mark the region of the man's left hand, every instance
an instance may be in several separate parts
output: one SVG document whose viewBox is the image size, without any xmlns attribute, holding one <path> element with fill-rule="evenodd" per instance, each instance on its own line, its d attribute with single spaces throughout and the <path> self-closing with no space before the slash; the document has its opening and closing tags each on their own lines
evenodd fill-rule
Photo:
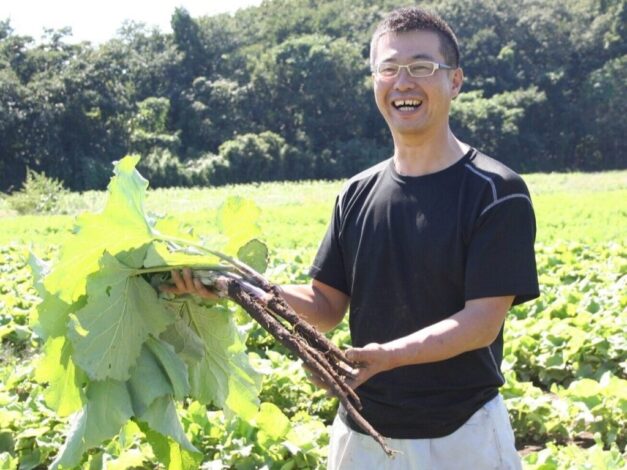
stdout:
<svg viewBox="0 0 627 470">
<path fill-rule="evenodd" d="M 354 389 L 358 387 L 370 378 L 375 375 L 391 368 L 391 364 L 389 354 L 380 343 L 371 343 L 361 348 L 350 348 L 345 351 L 346 357 L 357 365 L 355 370 L 356 374 L 355 379 L 347 380 L 347 384 Z"/>
</svg>

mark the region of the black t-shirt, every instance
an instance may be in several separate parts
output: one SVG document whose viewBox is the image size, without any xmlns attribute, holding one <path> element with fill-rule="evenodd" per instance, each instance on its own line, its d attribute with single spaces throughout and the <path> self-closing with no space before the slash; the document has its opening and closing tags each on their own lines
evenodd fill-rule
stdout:
<svg viewBox="0 0 627 470">
<path fill-rule="evenodd" d="M 486 297 L 515 295 L 514 305 L 539 296 L 534 250 L 535 219 L 528 191 L 522 178 L 502 164 L 472 149 L 452 166 L 435 173 L 417 177 L 400 176 L 390 158 L 350 179 L 337 198 L 332 220 L 310 271 L 312 277 L 351 296 L 349 322 L 353 346 L 362 347 L 371 342 L 384 343 L 410 334 L 459 312 L 468 300 Z M 486 402 L 495 396 L 504 381 L 500 371 L 503 346 L 503 331 L 490 347 L 467 352 L 444 361 L 401 367 L 375 375 L 356 390 L 363 404 L 362 415 L 384 436 L 395 438 L 436 438 L 452 433 Z M 353 430 L 362 431 L 341 409 L 340 416 Z"/>
</svg>

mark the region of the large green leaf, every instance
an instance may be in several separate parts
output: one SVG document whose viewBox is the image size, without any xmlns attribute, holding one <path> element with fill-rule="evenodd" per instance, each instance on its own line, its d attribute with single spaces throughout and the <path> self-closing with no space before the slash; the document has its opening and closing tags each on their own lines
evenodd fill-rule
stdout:
<svg viewBox="0 0 627 470">
<path fill-rule="evenodd" d="M 259 402 L 258 397 L 260 389 L 260 379 L 249 363 L 244 344 L 240 336 L 231 314 L 223 305 L 216 305 L 208 311 L 191 302 L 189 308 L 191 323 L 199 335 L 203 338 L 205 346 L 205 356 L 202 361 L 190 367 L 191 395 L 202 403 L 213 403 L 220 407 L 225 408 L 247 420 L 251 419 L 256 415 Z"/>
<path fill-rule="evenodd" d="M 0 470 L 13 470 L 18 468 L 19 461 L 18 458 L 14 458 L 9 452 L 2 451 L 4 452 L 0 452 Z"/>
<path fill-rule="evenodd" d="M 157 336 L 174 320 L 174 316 L 162 306 L 153 288 L 142 278 L 134 275 L 135 271 L 121 263 L 112 255 L 105 253 L 102 257 L 99 271 L 89 276 L 87 283 L 88 300 L 85 306 L 75 314 L 78 321 L 74 321 L 68 333 L 74 346 L 74 360 L 88 375 L 92 380 L 102 380 L 108 378 L 127 380 L 130 376 L 130 370 L 135 364 L 143 344 L 150 334 Z"/>
<path fill-rule="evenodd" d="M 190 452 L 199 452 L 191 443 L 186 436 L 179 419 L 173 400 L 171 396 L 162 396 L 153 401 L 151 405 L 145 412 L 138 416 L 138 419 L 146 423 L 151 429 L 171 438 L 180 444 L 182 448 Z"/>
<path fill-rule="evenodd" d="M 52 265 L 37 257 L 32 251 L 30 251 L 28 261 L 29 266 L 33 274 L 33 286 L 36 290 L 40 297 L 44 295 L 46 291 L 43 285 L 43 280 L 48 273 L 49 273 Z"/>
<path fill-rule="evenodd" d="M 82 307 L 85 302 L 85 296 L 81 297 L 73 303 L 69 304 L 60 299 L 58 295 L 55 295 L 45 292 L 40 303 L 37 305 L 36 315 L 33 316 L 30 323 L 32 328 L 41 338 L 46 339 L 50 337 L 58 337 L 64 335 L 67 331 L 67 326 L 70 313 L 74 312 Z"/>
<path fill-rule="evenodd" d="M 98 269 L 100 258 L 105 250 L 114 255 L 141 246 L 153 240 L 153 232 L 143 210 L 147 181 L 134 169 L 140 157 L 128 156 L 115 164 L 115 174 L 109 185 L 109 196 L 104 210 L 98 214 L 83 214 L 77 218 L 77 234 L 71 235 L 63 246 L 60 258 L 54 269 L 44 280 L 44 285 L 47 291 L 58 296 L 63 301 L 70 303 L 85 294 L 87 276 Z"/>
<path fill-rule="evenodd" d="M 261 405 L 255 419 L 258 428 L 262 430 L 272 438 L 272 439 L 277 440 L 284 438 L 291 429 L 291 424 L 289 418 L 275 405 L 264 401 Z"/>
<path fill-rule="evenodd" d="M 197 470 L 202 460 L 202 454 L 195 452 L 190 452 L 186 450 L 177 442 L 149 428 L 144 423 L 141 427 L 146 435 L 148 442 L 152 448 L 155 455 L 159 462 L 163 463 L 167 470 Z"/>
<path fill-rule="evenodd" d="M 80 461 L 84 452 L 117 434 L 120 429 L 133 414 L 130 397 L 125 383 L 111 380 L 92 382 L 87 391 L 87 403 L 83 409 L 74 416 L 70 430 L 63 446 L 50 468 L 64 467 L 75 467 Z"/>
<path fill-rule="evenodd" d="M 147 252 L 152 243 L 148 243 L 139 247 L 130 249 L 116 254 L 116 259 L 126 266 L 133 268 L 139 268 L 143 267 Z"/>
<path fill-rule="evenodd" d="M 246 244 L 239 248 L 237 255 L 239 259 L 259 273 L 263 274 L 267 268 L 268 264 L 268 248 L 264 243 L 257 239 L 253 239 L 246 243 Z"/>
<path fill-rule="evenodd" d="M 161 368 L 156 357 L 146 345 L 142 349 L 136 365 L 133 369 L 128 383 L 128 388 L 133 406 L 134 414 L 138 416 L 146 412 L 149 407 L 158 397 L 172 394 L 172 387 L 164 372 Z"/>
<path fill-rule="evenodd" d="M 203 340 L 190 325 L 190 318 L 188 314 L 183 317 L 183 311 L 187 311 L 187 302 L 175 299 L 171 301 L 161 300 L 165 307 L 174 312 L 177 316 L 175 322 L 169 326 L 160 336 L 161 339 L 173 346 L 177 355 L 189 365 L 197 363 L 204 357 L 205 351 Z"/>
<path fill-rule="evenodd" d="M 56 411 L 59 416 L 68 416 L 81 408 L 85 400 L 82 388 L 86 378 L 83 372 L 75 367 L 71 359 L 72 345 L 65 337 L 49 338 L 44 347 L 44 354 L 37 363 L 34 379 L 41 383 L 49 383 L 44 392 L 44 398 L 47 405 Z"/>
<path fill-rule="evenodd" d="M 235 255 L 240 247 L 250 240 L 259 236 L 260 232 L 258 221 L 261 212 L 259 208 L 253 201 L 239 197 L 230 197 L 218 208 L 217 220 L 217 224 L 222 234 L 228 237 L 228 243 L 223 249 L 224 252 L 231 255 Z"/>
<path fill-rule="evenodd" d="M 40 259 L 32 252 L 29 255 L 29 265 L 33 274 L 34 280 L 34 286 L 42 300 L 37 307 L 36 314 L 31 317 L 30 321 L 30 325 L 37 335 L 44 339 L 64 335 L 67 330 L 68 314 L 79 309 L 82 302 L 79 300 L 73 304 L 69 304 L 61 300 L 58 295 L 54 295 L 46 290 L 44 283 L 45 278 L 51 270 L 51 265 Z"/>
<path fill-rule="evenodd" d="M 173 393 L 175 398 L 181 400 L 185 398 L 189 393 L 190 389 L 188 374 L 186 365 L 181 358 L 179 358 L 175 352 L 173 347 L 161 340 L 150 337 L 146 343 L 147 346 L 156 357 L 162 368 L 166 374 L 172 387 Z"/>
<path fill-rule="evenodd" d="M 213 255 L 202 252 L 198 248 L 180 249 L 173 249 L 163 242 L 154 242 L 149 246 L 143 266 L 147 268 L 162 266 L 169 266 L 173 267 L 177 266 L 186 267 L 201 267 L 210 268 L 214 266 L 218 266 L 220 262 L 219 258 Z"/>
<path fill-rule="evenodd" d="M 126 449 L 117 458 L 107 461 L 106 470 L 126 470 L 136 468 L 145 468 L 144 464 L 147 459 L 145 455 L 138 449 Z"/>
</svg>

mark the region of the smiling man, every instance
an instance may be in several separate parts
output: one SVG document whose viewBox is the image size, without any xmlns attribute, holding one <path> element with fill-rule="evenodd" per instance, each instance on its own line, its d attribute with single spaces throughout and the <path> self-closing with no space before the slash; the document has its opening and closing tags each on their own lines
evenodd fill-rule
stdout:
<svg viewBox="0 0 627 470">
<path fill-rule="evenodd" d="M 363 405 L 362 414 L 399 454 L 392 459 L 340 409 L 332 427 L 328 468 L 337 469 L 503 470 L 521 468 L 509 419 L 498 389 L 505 383 L 501 371 L 504 320 L 510 307 L 539 296 L 534 251 L 535 219 L 528 191 L 522 179 L 510 169 L 456 138 L 448 125 L 451 102 L 460 92 L 463 81 L 457 38 L 443 19 L 413 6 L 391 12 L 378 26 L 370 43 L 375 102 L 388 125 L 394 141 L 394 156 L 351 178 L 338 196 L 331 221 L 311 269 L 312 284 L 283 286 L 282 295 L 303 318 L 325 332 L 340 323 L 350 305 L 349 321 L 353 347 L 346 354 L 359 365 L 353 386 Z M 175 272 L 173 292 L 213 296 L 187 269 L 182 276 Z"/>
<path fill-rule="evenodd" d="M 529 193 L 522 179 L 508 168 L 454 137 L 449 125 L 450 104 L 460 92 L 463 80 L 458 43 L 452 29 L 439 17 L 414 6 L 393 11 L 377 27 L 370 45 L 375 101 L 393 136 L 394 156 L 350 179 L 337 199 L 331 223 L 311 269 L 313 280 L 311 288 L 285 287 L 286 297 L 311 322 L 327 329 L 340 321 L 350 304 L 349 322 L 353 346 L 346 354 L 361 365 L 353 385 L 364 406 L 362 414 L 401 453 L 392 460 L 340 409 L 332 428 L 329 469 L 521 469 L 508 416 L 498 389 L 504 382 L 500 369 L 503 346 L 503 324 L 509 307 L 539 296 L 534 253 L 535 221 Z"/>
</svg>

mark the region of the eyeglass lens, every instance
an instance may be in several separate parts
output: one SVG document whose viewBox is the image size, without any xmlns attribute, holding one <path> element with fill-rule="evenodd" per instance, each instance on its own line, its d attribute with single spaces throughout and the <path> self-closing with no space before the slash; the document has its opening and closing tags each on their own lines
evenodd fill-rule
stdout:
<svg viewBox="0 0 627 470">
<path fill-rule="evenodd" d="M 431 62 L 418 62 L 406 65 L 401 65 L 389 62 L 385 62 L 378 65 L 378 72 L 381 76 L 388 77 L 394 77 L 399 73 L 401 68 L 406 68 L 411 76 L 416 77 L 424 77 L 432 75 L 435 69 L 435 64 Z"/>
</svg>

